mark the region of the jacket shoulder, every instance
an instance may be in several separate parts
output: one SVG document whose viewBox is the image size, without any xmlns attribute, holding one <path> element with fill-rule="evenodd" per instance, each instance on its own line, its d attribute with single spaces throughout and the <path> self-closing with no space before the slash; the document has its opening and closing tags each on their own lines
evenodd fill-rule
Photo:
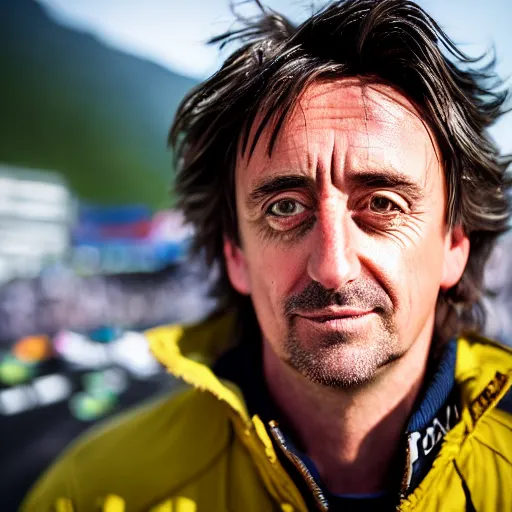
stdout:
<svg viewBox="0 0 512 512">
<path fill-rule="evenodd" d="M 482 417 L 471 434 L 470 434 L 457 459 L 460 476 L 466 484 L 473 508 L 470 510 L 512 510 L 512 494 L 510 490 L 510 483 L 512 479 L 512 414 L 502 411 L 499 407 L 495 407 Z"/>
<path fill-rule="evenodd" d="M 491 381 L 496 380 L 500 381 L 502 385 L 506 385 L 508 380 L 512 379 L 512 349 L 492 340 L 476 335 L 471 335 L 458 338 L 457 349 L 456 368 L 455 375 L 457 382 L 465 388 L 468 393 L 467 399 L 471 400 L 477 397 L 481 392 Z"/>
<path fill-rule="evenodd" d="M 186 388 L 125 413 L 101 426 L 93 429 L 72 445 L 35 485 L 20 508 L 22 512 L 54 510 L 57 499 L 69 499 L 75 510 L 94 510 L 106 495 L 118 495 L 130 504 L 130 509 L 145 510 L 155 503 L 169 495 L 199 474 L 209 463 L 225 450 L 230 440 L 230 421 L 223 404 L 210 395 L 194 389 Z"/>
<path fill-rule="evenodd" d="M 512 389 L 510 385 L 512 378 L 512 349 L 499 343 L 477 335 L 460 338 L 457 356 L 457 368 L 458 380 L 462 385 L 467 398 L 467 404 L 473 417 L 479 421 L 472 435 L 485 451 L 489 449 L 495 454 L 499 454 L 501 460 L 506 461 L 512 468 Z"/>
<path fill-rule="evenodd" d="M 467 360 L 463 363 L 467 364 L 470 359 L 470 364 L 479 366 L 482 364 L 487 366 L 494 367 L 504 372 L 508 372 L 512 371 L 512 348 L 494 340 L 475 334 L 469 334 L 458 339 L 458 359 L 463 358 Z"/>
<path fill-rule="evenodd" d="M 509 415 L 504 417 L 505 424 L 512 421 L 512 349 L 495 341 L 476 335 L 459 338 L 458 343 L 456 374 L 456 378 L 466 392 L 469 404 L 476 401 L 487 402 L 502 391 L 503 387 L 509 387 L 507 391 L 496 404 L 497 409 Z M 491 387 L 491 392 L 482 397 L 482 389 Z"/>
</svg>

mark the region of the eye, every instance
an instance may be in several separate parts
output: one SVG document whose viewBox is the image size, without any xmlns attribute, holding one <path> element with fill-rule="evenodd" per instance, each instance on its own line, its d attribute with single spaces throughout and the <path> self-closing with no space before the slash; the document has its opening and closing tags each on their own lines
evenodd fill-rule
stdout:
<svg viewBox="0 0 512 512">
<path fill-rule="evenodd" d="M 397 205 L 397 203 L 385 196 L 381 195 L 376 195 L 370 198 L 368 206 L 371 212 L 379 214 L 385 214 L 393 212 L 401 212 L 403 211 L 401 207 Z"/>
<path fill-rule="evenodd" d="M 303 205 L 296 201 L 291 199 L 282 199 L 270 205 L 267 211 L 268 214 L 278 217 L 289 217 L 303 213 L 306 209 Z"/>
</svg>

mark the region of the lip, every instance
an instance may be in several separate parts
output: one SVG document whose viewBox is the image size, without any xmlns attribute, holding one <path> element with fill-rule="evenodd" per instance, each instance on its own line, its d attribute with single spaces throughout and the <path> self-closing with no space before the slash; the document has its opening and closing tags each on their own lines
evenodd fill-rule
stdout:
<svg viewBox="0 0 512 512">
<path fill-rule="evenodd" d="M 334 310 L 322 310 L 309 313 L 307 312 L 298 313 L 297 316 L 301 317 L 308 320 L 320 323 L 323 323 L 340 320 L 348 320 L 361 318 L 369 315 L 373 313 L 373 310 L 365 310 L 354 308 L 341 308 Z"/>
</svg>

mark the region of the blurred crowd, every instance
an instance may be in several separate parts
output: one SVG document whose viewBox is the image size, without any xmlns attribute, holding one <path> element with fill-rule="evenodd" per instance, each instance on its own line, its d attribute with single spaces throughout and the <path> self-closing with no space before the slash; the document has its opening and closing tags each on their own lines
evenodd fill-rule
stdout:
<svg viewBox="0 0 512 512">
<path fill-rule="evenodd" d="M 185 264 L 172 264 L 158 271 L 107 275 L 79 276 L 67 268 L 55 268 L 36 277 L 28 279 L 18 278 L 0 287 L 0 341 L 5 343 L 24 336 L 42 333 L 54 334 L 61 329 L 88 331 L 102 325 L 111 325 L 141 329 L 159 324 L 180 321 L 191 322 L 204 316 L 211 307 L 212 301 L 207 296 L 209 278 L 206 270 L 198 261 Z"/>
</svg>

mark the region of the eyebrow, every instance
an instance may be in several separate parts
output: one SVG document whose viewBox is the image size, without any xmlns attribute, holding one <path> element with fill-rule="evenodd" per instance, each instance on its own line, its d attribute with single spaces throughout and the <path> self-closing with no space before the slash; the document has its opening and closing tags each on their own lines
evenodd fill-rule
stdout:
<svg viewBox="0 0 512 512">
<path fill-rule="evenodd" d="M 262 199 L 272 194 L 287 190 L 294 189 L 313 188 L 313 179 L 305 176 L 295 175 L 283 175 L 285 176 L 269 177 L 265 178 L 256 184 L 255 189 L 249 194 L 247 203 L 250 205 L 255 205 Z"/>
<path fill-rule="evenodd" d="M 397 190 L 405 194 L 413 201 L 420 201 L 424 196 L 423 188 L 415 181 L 406 175 L 395 171 L 373 171 L 371 172 L 360 172 L 354 173 L 349 176 L 349 180 L 350 186 L 354 188 L 361 187 L 366 187 L 374 189 L 384 189 Z"/>
</svg>

